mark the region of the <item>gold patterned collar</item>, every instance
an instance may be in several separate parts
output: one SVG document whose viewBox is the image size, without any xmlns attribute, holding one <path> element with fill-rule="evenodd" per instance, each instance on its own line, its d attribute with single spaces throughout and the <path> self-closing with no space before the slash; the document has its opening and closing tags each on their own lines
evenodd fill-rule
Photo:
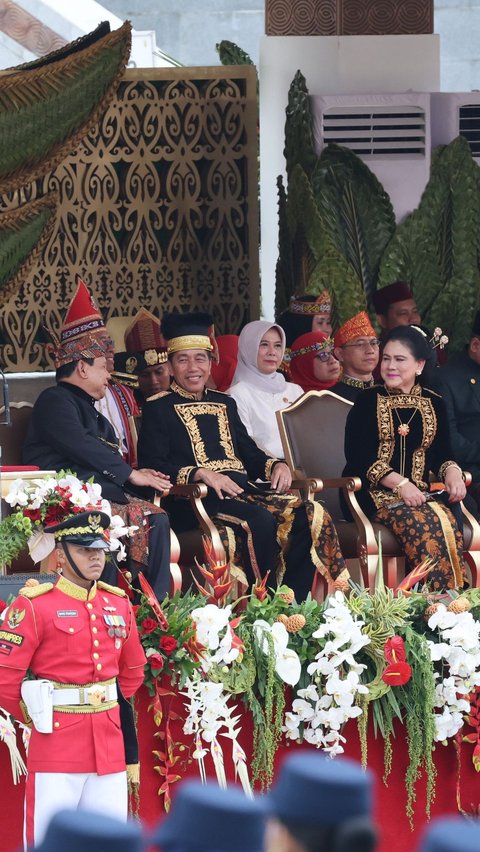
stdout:
<svg viewBox="0 0 480 852">
<path fill-rule="evenodd" d="M 421 385 L 415 384 L 412 388 L 410 392 L 406 392 L 402 390 L 389 389 L 385 386 L 386 391 L 388 396 L 406 396 L 410 397 L 415 396 L 421 397 L 423 389 Z"/>
<path fill-rule="evenodd" d="M 352 377 L 344 373 L 341 378 L 340 381 L 349 386 L 360 389 L 365 389 L 371 387 L 375 384 L 375 380 L 373 377 L 369 380 L 366 381 Z"/>
<path fill-rule="evenodd" d="M 61 575 L 56 584 L 56 588 L 63 592 L 65 594 L 79 601 L 87 601 L 95 598 L 97 591 L 96 581 L 89 590 L 77 585 Z"/>
<path fill-rule="evenodd" d="M 192 393 L 188 391 L 179 385 L 173 380 L 169 389 L 174 392 L 187 399 L 194 401 L 201 401 L 197 399 L 196 393 Z M 207 389 L 205 388 L 201 398 L 204 399 L 207 395 Z"/>
</svg>

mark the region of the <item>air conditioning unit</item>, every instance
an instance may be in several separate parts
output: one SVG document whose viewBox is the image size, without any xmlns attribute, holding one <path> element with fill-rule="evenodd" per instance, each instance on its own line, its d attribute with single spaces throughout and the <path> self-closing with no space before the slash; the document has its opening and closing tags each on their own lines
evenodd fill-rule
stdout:
<svg viewBox="0 0 480 852">
<path fill-rule="evenodd" d="M 428 179 L 430 170 L 430 94 L 409 92 L 396 94 L 342 95 L 312 96 L 312 103 L 315 145 L 318 154 L 331 142 L 350 148 L 364 161 L 389 193 L 398 222 L 417 207 Z"/>
<path fill-rule="evenodd" d="M 464 136 L 469 143 L 472 155 L 476 160 L 480 162 L 480 92 L 475 91 L 467 93 L 431 93 L 431 124 L 432 146 L 447 144 L 459 135 Z"/>
</svg>

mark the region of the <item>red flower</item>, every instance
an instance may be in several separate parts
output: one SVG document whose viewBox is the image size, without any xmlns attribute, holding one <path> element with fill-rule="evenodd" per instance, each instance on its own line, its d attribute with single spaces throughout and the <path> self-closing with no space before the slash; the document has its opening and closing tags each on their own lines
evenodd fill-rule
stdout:
<svg viewBox="0 0 480 852">
<path fill-rule="evenodd" d="M 176 639 L 170 635 L 166 635 L 168 636 L 163 636 L 160 640 L 159 645 L 160 649 L 164 651 L 167 655 L 172 653 L 178 647 L 178 643 Z"/>
<path fill-rule="evenodd" d="M 390 686 L 400 686 L 406 683 L 410 680 L 412 672 L 410 665 L 403 661 L 399 661 L 399 662 L 388 665 L 385 669 L 382 675 L 382 680 Z"/>
<path fill-rule="evenodd" d="M 266 585 L 270 571 L 269 570 L 261 580 L 257 579 L 254 585 L 252 590 L 255 596 L 260 602 L 264 601 L 268 594 L 268 590 Z"/>
<path fill-rule="evenodd" d="M 23 513 L 25 517 L 29 518 L 29 519 L 33 522 L 41 520 L 41 516 L 40 509 L 25 509 Z"/>
<path fill-rule="evenodd" d="M 138 611 L 140 608 L 140 604 L 136 604 L 138 605 L 132 605 L 132 609 L 135 617 L 137 616 Z"/>
<path fill-rule="evenodd" d="M 153 669 L 158 670 L 162 670 L 164 666 L 164 661 L 162 655 L 157 653 L 154 653 L 148 657 L 148 661 Z"/>
<path fill-rule="evenodd" d="M 143 620 L 141 627 L 141 634 L 146 635 L 151 634 L 158 626 L 158 624 L 153 618 L 147 618 Z"/>
<path fill-rule="evenodd" d="M 399 636 L 393 636 L 385 642 L 384 651 L 385 660 L 389 663 L 404 662 L 406 661 L 406 653 L 403 639 Z"/>
</svg>

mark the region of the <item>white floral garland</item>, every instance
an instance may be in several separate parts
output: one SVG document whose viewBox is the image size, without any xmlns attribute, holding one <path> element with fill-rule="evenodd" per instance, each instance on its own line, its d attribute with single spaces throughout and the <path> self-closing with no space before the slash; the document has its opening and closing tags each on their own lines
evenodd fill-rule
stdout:
<svg viewBox="0 0 480 852">
<path fill-rule="evenodd" d="M 96 483 L 82 481 L 72 474 L 66 474 L 59 477 L 50 477 L 28 480 L 14 479 L 4 500 L 13 508 L 18 511 L 27 508 L 31 510 L 40 509 L 50 494 L 56 491 L 58 487 L 69 489 L 70 495 L 68 499 L 71 505 L 83 511 L 87 510 L 93 506 L 109 515 L 111 519 L 109 530 L 110 536 L 110 550 L 117 553 L 117 561 L 126 559 L 126 549 L 120 538 L 126 536 L 130 536 L 137 527 L 127 527 L 119 515 L 113 515 L 110 502 L 102 498 L 101 486 Z M 34 562 L 40 562 L 50 554 L 54 548 L 55 544 L 54 536 L 37 528 L 28 541 L 30 555 Z"/>
<path fill-rule="evenodd" d="M 233 647 L 233 633 L 229 623 L 231 618 L 231 605 L 221 608 L 213 604 L 207 604 L 192 611 L 192 618 L 196 627 L 196 641 L 206 648 L 201 663 L 201 668 L 195 671 L 192 677 L 187 679 L 183 693 L 189 699 L 186 704 L 187 716 L 183 729 L 184 733 L 195 737 L 195 750 L 192 755 L 199 762 L 199 770 L 202 781 L 206 781 L 204 759 L 210 750 L 219 786 L 227 787 L 223 752 L 218 736 L 224 736 L 232 742 L 232 760 L 238 777 L 247 796 L 253 796 L 248 773 L 245 753 L 238 742 L 240 714 L 235 716 L 236 706 L 228 706 L 232 694 L 225 691 L 223 682 L 213 682 L 208 679 L 208 672 L 215 663 L 228 672 L 228 665 L 238 658 L 239 650 Z"/>
<path fill-rule="evenodd" d="M 368 693 L 368 688 L 360 682 L 360 674 L 367 666 L 356 662 L 355 655 L 371 640 L 361 632 L 364 622 L 353 617 L 342 592 L 336 592 L 329 600 L 324 615 L 324 623 L 312 634 L 314 638 L 327 640 L 307 670 L 313 679 L 306 688 L 298 690 L 292 705 L 292 711 L 286 713 L 284 731 L 286 737 L 295 740 L 304 740 L 334 756 L 344 751 L 342 744 L 346 741 L 339 731 L 346 721 L 361 715 L 362 709 L 355 705 L 357 695 Z"/>
<path fill-rule="evenodd" d="M 435 612 L 428 620 L 429 627 L 433 630 L 438 629 L 440 642 L 427 641 L 432 662 L 440 662 L 442 673 L 434 673 L 438 681 L 436 688 L 435 719 L 436 732 L 435 740 L 443 742 L 457 733 L 464 724 L 463 714 L 469 712 L 470 704 L 463 696 L 468 695 L 475 687 L 480 685 L 480 623 L 474 619 L 470 612 L 455 613 L 447 609 L 444 604 L 439 604 Z"/>
</svg>

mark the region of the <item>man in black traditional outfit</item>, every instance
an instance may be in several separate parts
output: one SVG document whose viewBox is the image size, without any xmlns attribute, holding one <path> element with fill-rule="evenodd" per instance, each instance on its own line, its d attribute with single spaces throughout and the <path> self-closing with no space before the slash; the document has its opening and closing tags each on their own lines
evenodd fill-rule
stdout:
<svg viewBox="0 0 480 852">
<path fill-rule="evenodd" d="M 342 325 L 336 333 L 334 340 L 335 344 L 334 355 L 342 363 L 343 372 L 341 378 L 330 390 L 334 393 L 353 403 L 361 392 L 375 383 L 373 373 L 378 364 L 379 356 L 379 341 L 366 312 L 361 311 Z"/>
<path fill-rule="evenodd" d="M 43 391 L 35 403 L 23 454 L 24 463 L 36 465 L 45 470 L 70 470 L 82 480 L 94 479 L 102 488 L 102 495 L 115 504 L 115 512 L 121 515 L 128 525 L 138 525 L 130 550 L 130 565 L 132 569 L 144 568 L 157 597 L 161 598 L 169 591 L 170 563 L 170 529 L 167 515 L 144 498 L 144 489 L 169 490 L 170 479 L 162 473 L 149 469 L 134 470 L 122 457 L 117 438 L 111 423 L 95 409 L 95 401 L 103 397 L 107 389 L 109 376 L 103 345 L 85 317 L 78 316 L 76 327 L 72 324 L 70 315 L 68 338 L 57 343 L 54 354 L 57 384 Z M 91 310 L 94 314 L 97 310 L 92 298 Z"/>
<path fill-rule="evenodd" d="M 480 311 L 476 314 L 468 346 L 437 373 L 441 382 L 439 389 L 444 399 L 448 414 L 451 441 L 454 455 L 461 467 L 472 474 L 472 485 L 470 490 L 480 510 Z"/>
<path fill-rule="evenodd" d="M 333 586 L 335 579 L 343 583 L 347 575 L 334 527 L 328 514 L 319 503 L 303 505 L 297 497 L 287 494 L 292 478 L 287 465 L 281 460 L 267 456 L 248 435 L 239 417 L 235 401 L 227 395 L 206 388 L 214 346 L 209 336 L 210 317 L 205 314 L 170 314 L 163 318 L 162 331 L 165 338 L 173 381 L 170 390 L 153 397 L 144 404 L 138 451 L 141 464 L 165 471 L 173 483 L 204 482 L 209 488 L 206 504 L 207 513 L 222 525 L 235 533 L 235 547 L 241 547 L 236 561 L 240 561 L 250 581 L 271 571 L 271 577 L 292 586 L 298 600 L 304 599 L 311 588 L 315 566 Z M 185 502 L 173 501 L 169 507 L 173 529 L 179 531 L 195 528 L 198 524 Z"/>
</svg>

